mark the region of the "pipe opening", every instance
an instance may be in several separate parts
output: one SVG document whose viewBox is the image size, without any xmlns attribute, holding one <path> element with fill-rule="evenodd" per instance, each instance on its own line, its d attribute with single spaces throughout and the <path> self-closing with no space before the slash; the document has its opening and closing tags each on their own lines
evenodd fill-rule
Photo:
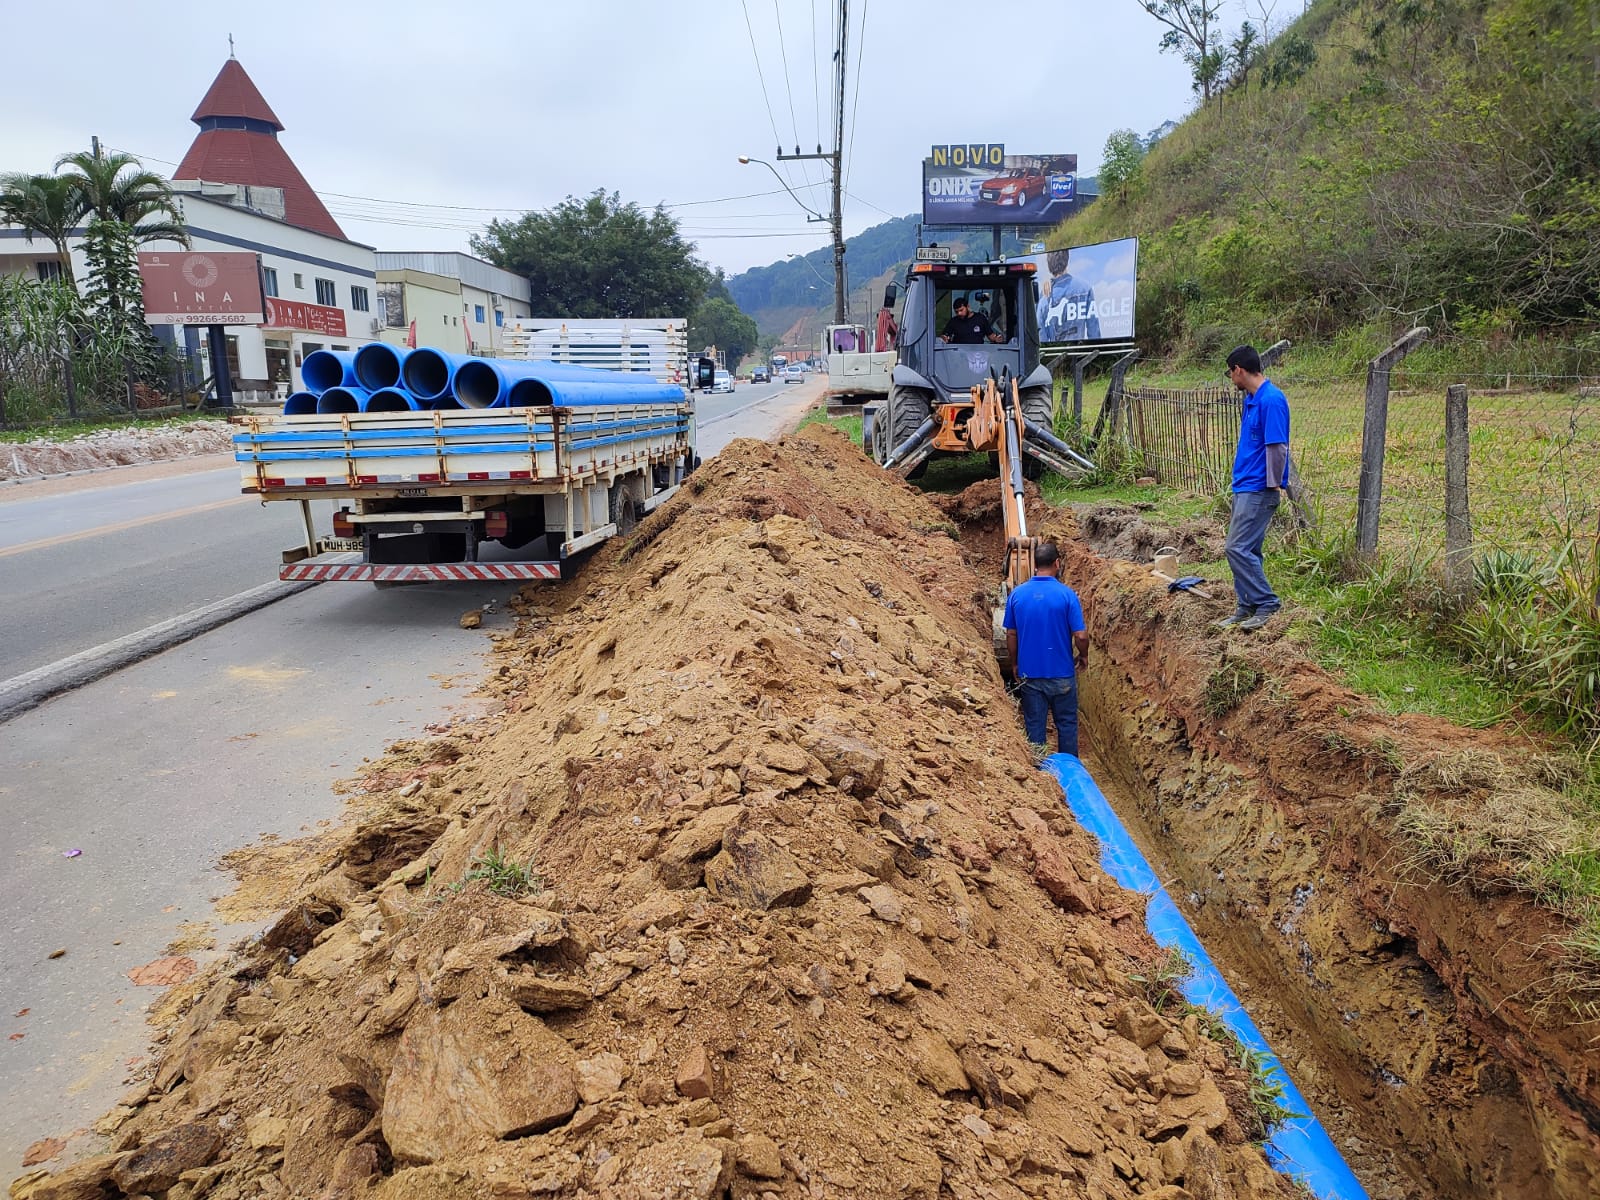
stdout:
<svg viewBox="0 0 1600 1200">
<path fill-rule="evenodd" d="M 540 380 L 529 378 L 520 380 L 513 384 L 508 394 L 507 405 L 514 408 L 551 406 L 555 402 L 549 385 Z"/>
<path fill-rule="evenodd" d="M 331 387 L 317 399 L 316 412 L 322 414 L 356 413 L 361 411 L 362 394 L 352 389 L 343 387 Z"/>
<path fill-rule="evenodd" d="M 456 371 L 452 383 L 454 393 L 464 408 L 478 409 L 490 407 L 499 400 L 504 386 L 499 372 L 488 363 L 480 360 L 463 363 Z"/>
<path fill-rule="evenodd" d="M 319 394 L 333 388 L 346 384 L 347 363 L 339 355 L 329 351 L 317 350 L 306 356 L 302 363 L 301 370 L 306 390 Z"/>
<path fill-rule="evenodd" d="M 366 412 L 411 411 L 416 409 L 420 406 L 409 393 L 397 388 L 390 387 L 373 391 L 361 409 Z"/>
<path fill-rule="evenodd" d="M 363 387 L 375 392 L 387 388 L 396 388 L 400 383 L 403 354 L 394 347 L 380 341 L 364 346 L 355 353 L 354 368 L 356 381 Z"/>
<path fill-rule="evenodd" d="M 318 397 L 315 393 L 308 391 L 298 391 L 292 393 L 287 397 L 283 409 L 283 415 L 303 415 L 317 413 Z"/>
<path fill-rule="evenodd" d="M 451 380 L 451 363 L 442 353 L 429 348 L 422 348 L 408 355 L 401 368 L 404 387 L 420 400 L 435 400 L 449 392 Z"/>
</svg>

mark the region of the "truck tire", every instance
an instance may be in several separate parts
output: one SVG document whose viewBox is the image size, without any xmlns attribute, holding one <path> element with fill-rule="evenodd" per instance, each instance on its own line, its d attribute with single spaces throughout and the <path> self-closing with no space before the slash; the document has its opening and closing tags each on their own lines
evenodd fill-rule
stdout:
<svg viewBox="0 0 1600 1200">
<path fill-rule="evenodd" d="M 639 511 L 638 503 L 624 481 L 618 479 L 611 487 L 609 497 L 609 513 L 611 521 L 617 528 L 617 536 L 626 536 L 638 525 Z"/>
<path fill-rule="evenodd" d="M 1054 400 L 1052 387 L 1031 387 L 1020 389 L 1019 399 L 1023 414 L 1026 420 L 1050 432 L 1054 432 Z M 1024 452 L 1022 466 L 1025 479 L 1038 480 L 1047 468 L 1038 460 Z"/>
</svg>

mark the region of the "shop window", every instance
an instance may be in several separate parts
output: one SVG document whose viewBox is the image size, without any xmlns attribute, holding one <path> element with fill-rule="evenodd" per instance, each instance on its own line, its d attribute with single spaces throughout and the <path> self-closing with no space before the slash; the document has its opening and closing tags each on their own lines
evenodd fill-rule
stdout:
<svg viewBox="0 0 1600 1200">
<path fill-rule="evenodd" d="M 276 268 L 266 267 L 262 271 L 264 295 L 272 297 L 279 297 L 279 283 Z"/>
<path fill-rule="evenodd" d="M 366 287 L 351 285 L 351 308 L 356 311 L 366 312 L 370 310 L 369 291 Z"/>
<path fill-rule="evenodd" d="M 338 303 L 335 282 L 329 279 L 315 278 L 314 281 L 317 300 L 317 304 L 328 307 L 336 307 Z"/>
</svg>

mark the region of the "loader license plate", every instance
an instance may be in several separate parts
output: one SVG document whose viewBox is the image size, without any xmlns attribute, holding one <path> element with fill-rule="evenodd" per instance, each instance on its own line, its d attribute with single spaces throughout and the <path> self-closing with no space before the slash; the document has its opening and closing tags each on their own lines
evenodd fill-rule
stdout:
<svg viewBox="0 0 1600 1200">
<path fill-rule="evenodd" d="M 360 552 L 363 547 L 362 539 L 358 537 L 354 538 L 328 537 L 321 539 L 323 552 Z"/>
</svg>

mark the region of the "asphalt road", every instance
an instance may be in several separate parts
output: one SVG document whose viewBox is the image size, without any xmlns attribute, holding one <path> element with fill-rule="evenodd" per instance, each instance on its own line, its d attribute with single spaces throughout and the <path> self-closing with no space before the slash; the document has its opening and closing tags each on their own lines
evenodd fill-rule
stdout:
<svg viewBox="0 0 1600 1200">
<path fill-rule="evenodd" d="M 217 922 L 211 902 L 233 886 L 216 864 L 224 853 L 266 835 L 288 839 L 336 821 L 341 806 L 331 787 L 395 740 L 475 708 L 469 695 L 482 672 L 487 632 L 509 627 L 502 610 L 514 584 L 432 585 L 381 591 L 362 585 L 321 584 L 0 723 L 0 963 L 0 1183 L 15 1177 L 30 1142 L 80 1131 L 53 1166 L 97 1150 L 99 1138 L 81 1131 L 112 1104 L 150 1050 L 144 1017 L 160 991 L 130 984 L 125 972 L 160 957 L 185 924 Z M 298 508 L 241 501 L 232 469 L 119 486 L 114 471 L 85 477 L 83 490 L 39 501 L 0 496 L 0 679 L 274 578 L 279 550 L 297 540 Z M 767 437 L 792 424 L 822 389 L 813 377 L 803 385 L 755 385 L 698 399 L 699 453 L 707 459 L 736 437 Z M 462 611 L 491 605 L 482 630 L 460 629 Z M 233 924 L 214 931 L 223 949 L 257 928 Z"/>
</svg>

